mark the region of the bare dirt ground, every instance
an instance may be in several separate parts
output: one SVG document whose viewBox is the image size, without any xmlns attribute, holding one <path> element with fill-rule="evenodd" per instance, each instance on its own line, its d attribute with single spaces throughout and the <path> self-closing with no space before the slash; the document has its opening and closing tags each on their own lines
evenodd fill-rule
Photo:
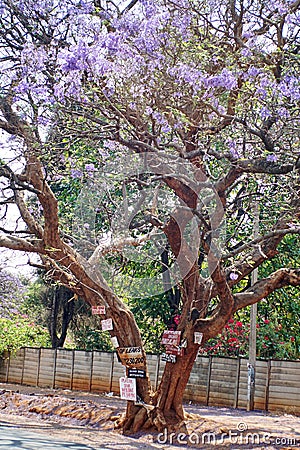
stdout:
<svg viewBox="0 0 300 450">
<path fill-rule="evenodd" d="M 175 445 L 173 436 L 167 437 L 163 433 L 159 435 L 151 432 L 139 433 L 134 436 L 125 436 L 114 427 L 116 418 L 125 410 L 126 402 L 115 396 L 112 397 L 104 394 L 96 394 L 74 391 L 45 389 L 0 383 L 0 426 L 9 424 L 28 431 L 34 431 L 54 438 L 67 440 L 97 448 L 128 450 L 150 449 L 176 449 L 180 448 L 199 449 L 213 448 L 218 449 L 300 449 L 300 418 L 289 414 L 271 414 L 258 411 L 250 412 L 228 408 L 206 407 L 202 405 L 191 404 L 185 405 L 187 416 L 188 435 L 180 435 L 179 444 Z"/>
</svg>

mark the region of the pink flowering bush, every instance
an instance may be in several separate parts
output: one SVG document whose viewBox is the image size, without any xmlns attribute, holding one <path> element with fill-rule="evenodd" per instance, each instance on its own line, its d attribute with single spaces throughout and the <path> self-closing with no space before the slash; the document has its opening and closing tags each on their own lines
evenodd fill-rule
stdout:
<svg viewBox="0 0 300 450">
<path fill-rule="evenodd" d="M 297 359 L 300 357 L 299 348 L 299 338 L 289 334 L 283 329 L 281 325 L 266 319 L 258 319 L 257 328 L 257 357 L 266 359 L 271 358 L 276 359 Z M 220 335 L 215 338 L 208 341 L 200 351 L 202 355 L 229 356 L 240 356 L 247 357 L 249 350 L 249 343 L 250 323 L 248 322 L 230 319 Z"/>
<path fill-rule="evenodd" d="M 245 355 L 248 351 L 249 324 L 245 324 L 240 321 L 235 321 L 232 319 L 230 319 L 224 328 L 221 334 L 215 338 L 208 341 L 200 352 L 204 355 L 227 356 L 232 356 Z"/>
</svg>

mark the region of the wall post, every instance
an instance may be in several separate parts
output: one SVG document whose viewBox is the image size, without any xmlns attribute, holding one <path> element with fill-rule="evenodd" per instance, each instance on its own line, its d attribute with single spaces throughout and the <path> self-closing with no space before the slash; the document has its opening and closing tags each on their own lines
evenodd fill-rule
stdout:
<svg viewBox="0 0 300 450">
<path fill-rule="evenodd" d="M 238 408 L 239 391 L 240 381 L 240 375 L 241 361 L 241 357 L 238 357 L 237 362 L 236 375 L 235 379 L 235 383 L 234 402 L 234 408 Z"/>
<path fill-rule="evenodd" d="M 271 377 L 272 361 L 270 360 L 268 360 L 267 373 L 265 391 L 265 411 L 268 411 L 269 407 L 269 394 Z"/>
<path fill-rule="evenodd" d="M 208 372 L 207 376 L 206 393 L 206 401 L 205 403 L 208 407 L 209 403 L 210 387 L 211 378 L 212 360 L 212 356 L 209 356 Z"/>
</svg>

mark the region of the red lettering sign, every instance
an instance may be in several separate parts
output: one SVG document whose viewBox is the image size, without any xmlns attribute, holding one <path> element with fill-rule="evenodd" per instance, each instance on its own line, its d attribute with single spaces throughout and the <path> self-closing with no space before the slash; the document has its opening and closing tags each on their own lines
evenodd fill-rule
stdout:
<svg viewBox="0 0 300 450">
<path fill-rule="evenodd" d="M 179 345 L 180 341 L 181 333 L 181 331 L 172 331 L 168 330 L 170 331 L 164 331 L 161 343 L 164 345 L 172 345 L 174 346 Z"/>
</svg>

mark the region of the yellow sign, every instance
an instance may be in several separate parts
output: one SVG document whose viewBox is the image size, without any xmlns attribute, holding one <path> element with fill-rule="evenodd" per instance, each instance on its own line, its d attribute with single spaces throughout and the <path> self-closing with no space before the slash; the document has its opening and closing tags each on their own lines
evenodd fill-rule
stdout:
<svg viewBox="0 0 300 450">
<path fill-rule="evenodd" d="M 122 364 L 126 366 L 127 367 L 137 367 L 144 366 L 145 360 L 143 356 L 141 347 L 122 347 L 117 349 L 117 352 Z"/>
</svg>

